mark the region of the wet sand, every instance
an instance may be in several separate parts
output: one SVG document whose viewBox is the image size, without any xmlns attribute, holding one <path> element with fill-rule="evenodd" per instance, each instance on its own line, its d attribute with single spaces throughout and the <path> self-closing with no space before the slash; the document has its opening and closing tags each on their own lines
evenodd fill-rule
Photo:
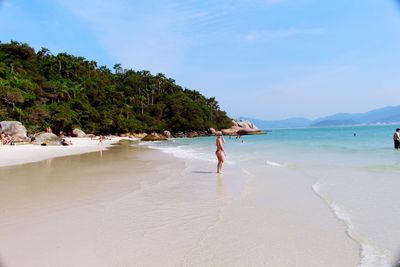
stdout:
<svg viewBox="0 0 400 267">
<path fill-rule="evenodd" d="M 253 166 L 226 166 L 224 175 L 215 174 L 215 164 L 202 161 L 178 159 L 158 151 L 141 147 L 120 146 L 104 151 L 51 159 L 34 163 L 0 168 L 0 263 L 1 267 L 29 266 L 227 266 L 358 266 L 358 246 L 346 236 L 344 227 L 310 189 L 309 184 L 286 170 L 260 170 L 269 178 L 259 181 L 257 172 L 245 172 Z"/>
</svg>

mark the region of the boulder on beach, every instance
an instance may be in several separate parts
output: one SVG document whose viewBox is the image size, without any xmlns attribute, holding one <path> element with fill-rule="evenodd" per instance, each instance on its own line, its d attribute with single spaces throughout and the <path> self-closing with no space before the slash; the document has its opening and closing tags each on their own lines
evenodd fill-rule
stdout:
<svg viewBox="0 0 400 267">
<path fill-rule="evenodd" d="M 163 133 L 167 138 L 173 138 L 173 136 L 170 131 L 165 130 Z"/>
<path fill-rule="evenodd" d="M 58 136 L 53 133 L 49 133 L 43 132 L 44 133 L 40 133 L 35 136 L 35 139 L 33 143 L 39 145 L 45 144 L 48 145 L 60 145 L 60 140 Z"/>
<path fill-rule="evenodd" d="M 237 125 L 242 128 L 245 129 L 251 129 L 258 130 L 258 129 L 254 124 L 249 121 L 243 120 L 238 120 L 240 121 L 236 121 Z"/>
<path fill-rule="evenodd" d="M 191 138 L 196 137 L 200 136 L 199 135 L 198 132 L 194 131 L 189 132 L 187 133 L 187 137 Z"/>
<path fill-rule="evenodd" d="M 227 136 L 232 135 L 237 135 L 237 131 L 239 130 L 232 128 L 228 128 L 230 129 L 222 129 L 221 131 L 223 135 L 229 135 Z"/>
<path fill-rule="evenodd" d="M 210 128 L 209 131 L 210 134 L 212 135 L 216 135 L 217 133 L 217 132 L 214 128 Z"/>
<path fill-rule="evenodd" d="M 168 140 L 166 136 L 153 132 L 154 133 L 149 134 L 142 138 L 142 141 L 164 141 Z"/>
<path fill-rule="evenodd" d="M 188 136 L 184 133 L 182 132 L 179 132 L 175 133 L 175 136 L 181 138 L 187 137 Z"/>
<path fill-rule="evenodd" d="M 27 131 L 25 127 L 23 126 L 21 122 L 17 121 L 1 121 L 0 124 L 0 132 L 13 137 L 14 142 L 20 142 L 29 141 L 29 140 L 27 136 Z"/>
<path fill-rule="evenodd" d="M 146 134 L 148 133 L 133 133 L 133 135 L 132 133 L 133 137 L 142 139 L 143 138 L 148 135 Z"/>
<path fill-rule="evenodd" d="M 227 129 L 223 129 L 221 130 L 224 136 L 225 135 L 244 135 L 261 134 L 266 133 L 262 131 L 257 128 L 254 124 L 249 121 L 239 120 L 232 120 L 232 127 Z"/>
<path fill-rule="evenodd" d="M 72 134 L 74 137 L 86 137 L 86 136 L 85 132 L 78 128 L 74 128 L 76 129 L 73 129 Z"/>
</svg>

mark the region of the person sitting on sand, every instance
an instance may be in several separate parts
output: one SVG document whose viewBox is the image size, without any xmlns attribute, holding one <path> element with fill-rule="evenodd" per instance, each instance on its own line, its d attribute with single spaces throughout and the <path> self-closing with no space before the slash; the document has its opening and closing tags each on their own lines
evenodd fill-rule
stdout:
<svg viewBox="0 0 400 267">
<path fill-rule="evenodd" d="M 226 156 L 225 152 L 223 148 L 223 143 L 224 145 L 225 141 L 223 137 L 222 132 L 218 131 L 217 133 L 216 144 L 217 149 L 216 151 L 216 155 L 218 160 L 217 169 L 217 173 L 222 173 L 222 168 L 224 161 L 225 156 Z"/>
<path fill-rule="evenodd" d="M 397 128 L 396 131 L 393 136 L 394 143 L 394 147 L 395 149 L 399 149 L 400 147 L 400 128 Z"/>
<path fill-rule="evenodd" d="M 6 135 L 6 143 L 5 144 L 11 145 L 15 145 L 14 138 L 10 135 Z"/>
<path fill-rule="evenodd" d="M 67 146 L 72 145 L 72 142 L 66 139 L 63 132 L 61 130 L 59 135 L 60 139 L 60 144 L 64 146 Z"/>
<path fill-rule="evenodd" d="M 5 145 L 7 144 L 7 140 L 5 135 L 6 134 L 2 133 L 0 135 L 0 144 Z"/>
</svg>

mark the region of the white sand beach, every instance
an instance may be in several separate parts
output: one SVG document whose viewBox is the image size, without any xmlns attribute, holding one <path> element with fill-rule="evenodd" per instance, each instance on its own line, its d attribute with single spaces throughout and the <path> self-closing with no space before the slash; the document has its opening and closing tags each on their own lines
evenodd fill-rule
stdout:
<svg viewBox="0 0 400 267">
<path fill-rule="evenodd" d="M 270 266 L 338 267 L 357 266 L 359 261 L 359 248 L 346 234 L 345 227 L 312 191 L 307 181 L 284 169 L 271 170 L 263 183 L 259 184 L 245 171 L 252 166 L 226 166 L 224 175 L 215 174 L 215 163 L 189 159 L 180 159 L 146 147 L 116 146 L 104 151 L 95 143 L 84 145 L 74 138 L 75 147 L 37 147 L 29 146 L 1 147 L 0 190 L 0 263 L 1 267 L 26 266 L 34 267 L 73 266 Z M 47 160 L 21 165 L 16 164 L 47 159 Z M 67 154 L 79 154 L 65 157 L 60 157 Z M 103 147 L 109 146 L 110 142 L 106 142 Z"/>
<path fill-rule="evenodd" d="M 69 141 L 71 141 L 73 145 L 67 146 L 42 146 L 30 144 L 18 144 L 14 146 L 4 145 L 0 145 L 0 167 L 39 161 L 52 158 L 85 153 L 103 150 L 109 148 L 113 144 L 118 143 L 119 140 L 126 139 L 137 141 L 137 138 L 126 138 L 116 137 L 108 138 L 102 141 L 100 145 L 98 138 L 90 139 L 92 138 L 82 138 L 74 137 L 72 138 L 65 138 Z"/>
</svg>

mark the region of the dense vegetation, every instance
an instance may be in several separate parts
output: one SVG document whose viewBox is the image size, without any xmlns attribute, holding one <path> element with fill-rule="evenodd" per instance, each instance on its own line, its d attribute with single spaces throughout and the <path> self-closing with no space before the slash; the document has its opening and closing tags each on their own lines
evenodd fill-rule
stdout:
<svg viewBox="0 0 400 267">
<path fill-rule="evenodd" d="M 12 41 L 11 43 L 0 43 L 0 120 L 19 120 L 32 132 L 51 127 L 56 131 L 70 132 L 73 128 L 78 127 L 89 133 L 115 133 L 170 130 L 174 132 L 229 127 L 231 123 L 225 112 L 221 111 L 214 97 L 206 98 L 197 91 L 184 88 L 176 84 L 174 80 L 166 77 L 162 74 L 153 75 L 148 71 L 137 71 L 123 69 L 120 64 L 115 64 L 113 72 L 104 66 L 98 67 L 96 62 L 64 53 L 53 55 L 48 49 L 44 48 L 37 52 L 27 44 Z"/>
</svg>

